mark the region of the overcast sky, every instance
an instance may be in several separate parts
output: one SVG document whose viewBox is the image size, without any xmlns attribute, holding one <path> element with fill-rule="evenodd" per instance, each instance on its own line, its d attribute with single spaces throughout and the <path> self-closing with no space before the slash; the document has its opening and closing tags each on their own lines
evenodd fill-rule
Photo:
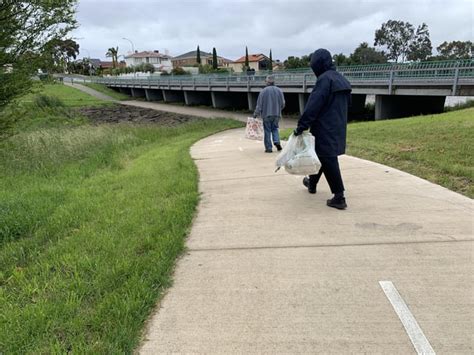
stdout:
<svg viewBox="0 0 474 355">
<path fill-rule="evenodd" d="M 234 60 L 245 54 L 245 45 L 249 47 L 249 53 L 268 53 L 272 49 L 273 59 L 285 59 L 290 55 L 301 56 L 321 47 L 328 48 L 331 52 L 350 54 L 358 44 L 365 41 L 372 46 L 376 29 L 389 19 L 408 21 L 416 27 L 423 22 L 428 23 L 433 50 L 444 40 L 473 40 L 474 2 L 469 0 L 309 0 L 256 0 L 159 0 L 79 0 L 77 17 L 80 27 L 71 34 L 79 42 L 81 49 L 80 57 L 87 56 L 104 59 L 107 48 L 118 45 L 120 55 L 131 51 L 131 43 L 121 38 L 130 38 L 136 50 L 167 50 L 174 56 L 196 49 L 199 44 L 202 51 L 212 51 L 212 47 L 216 47 L 218 55 Z"/>
</svg>

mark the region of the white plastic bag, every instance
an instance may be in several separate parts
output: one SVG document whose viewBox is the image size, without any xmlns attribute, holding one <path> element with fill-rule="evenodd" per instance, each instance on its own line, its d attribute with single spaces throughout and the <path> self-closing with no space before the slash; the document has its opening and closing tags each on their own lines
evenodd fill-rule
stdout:
<svg viewBox="0 0 474 355">
<path fill-rule="evenodd" d="M 307 132 L 305 132 L 300 135 L 295 137 L 292 133 L 287 143 L 280 154 L 278 156 L 276 162 L 277 170 L 284 165 L 286 171 L 291 174 L 298 175 L 308 175 L 317 174 L 321 166 L 320 162 L 315 151 L 315 140 L 313 135 Z"/>
<path fill-rule="evenodd" d="M 247 139 L 258 140 L 262 141 L 264 136 L 263 123 L 263 121 L 257 118 L 249 117 L 247 119 L 247 123 L 245 132 L 245 136 Z"/>
</svg>

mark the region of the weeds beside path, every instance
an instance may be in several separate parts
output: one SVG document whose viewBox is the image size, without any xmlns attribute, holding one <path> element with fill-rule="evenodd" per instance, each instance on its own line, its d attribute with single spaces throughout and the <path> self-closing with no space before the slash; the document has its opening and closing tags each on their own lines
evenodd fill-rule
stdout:
<svg viewBox="0 0 474 355">
<path fill-rule="evenodd" d="M 215 132 L 241 126 L 239 122 L 223 119 L 195 121 L 172 127 L 144 125 L 105 125 L 93 126 L 82 123 L 70 126 L 60 122 L 52 126 L 40 126 L 23 131 L 0 142 L 0 266 L 0 353 L 131 353 L 138 343 L 142 327 L 163 289 L 170 285 L 170 274 L 177 256 L 183 250 L 185 237 L 192 220 L 198 199 L 197 172 L 189 153 L 189 147 L 198 140 Z M 62 109 L 54 114 L 61 116 Z M 52 114 L 47 109 L 43 114 Z"/>
</svg>

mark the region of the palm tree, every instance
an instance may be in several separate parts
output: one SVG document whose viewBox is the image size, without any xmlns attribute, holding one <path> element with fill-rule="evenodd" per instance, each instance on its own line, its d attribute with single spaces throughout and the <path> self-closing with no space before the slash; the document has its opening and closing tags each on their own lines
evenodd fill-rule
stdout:
<svg viewBox="0 0 474 355">
<path fill-rule="evenodd" d="M 114 47 L 109 48 L 106 54 L 106 57 L 111 57 L 112 59 L 112 64 L 113 68 L 116 68 L 116 65 L 118 61 L 118 45 L 115 49 Z"/>
</svg>

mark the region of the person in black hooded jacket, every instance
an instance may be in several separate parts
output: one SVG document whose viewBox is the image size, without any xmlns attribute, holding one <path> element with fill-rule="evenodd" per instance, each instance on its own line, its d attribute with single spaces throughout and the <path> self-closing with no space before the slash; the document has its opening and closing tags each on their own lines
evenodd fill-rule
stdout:
<svg viewBox="0 0 474 355">
<path fill-rule="evenodd" d="M 294 131 L 294 135 L 299 135 L 308 128 L 315 137 L 315 149 L 322 166 L 318 174 L 303 178 L 303 183 L 310 193 L 316 193 L 316 186 L 322 174 L 324 174 L 334 197 L 326 202 L 328 206 L 344 210 L 347 206 L 344 194 L 344 187 L 337 157 L 345 153 L 348 108 L 351 100 L 351 87 L 349 82 L 335 69 L 330 52 L 325 49 L 318 49 L 311 56 L 310 66 L 317 77 L 317 81 Z"/>
</svg>

